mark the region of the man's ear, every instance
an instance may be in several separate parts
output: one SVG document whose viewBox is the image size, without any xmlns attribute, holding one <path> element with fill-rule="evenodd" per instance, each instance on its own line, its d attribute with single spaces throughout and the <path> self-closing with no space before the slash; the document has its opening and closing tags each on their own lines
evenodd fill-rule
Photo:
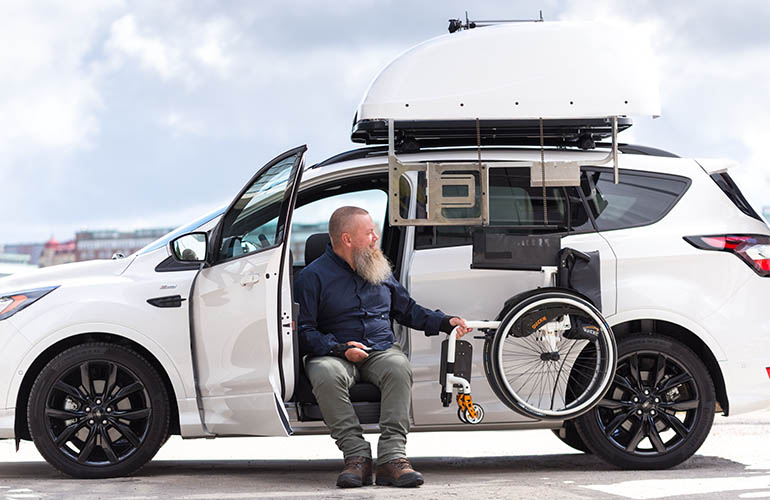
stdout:
<svg viewBox="0 0 770 500">
<path fill-rule="evenodd" d="M 342 233 L 340 239 L 345 246 L 350 246 L 352 243 L 352 238 L 350 234 L 348 233 Z"/>
</svg>

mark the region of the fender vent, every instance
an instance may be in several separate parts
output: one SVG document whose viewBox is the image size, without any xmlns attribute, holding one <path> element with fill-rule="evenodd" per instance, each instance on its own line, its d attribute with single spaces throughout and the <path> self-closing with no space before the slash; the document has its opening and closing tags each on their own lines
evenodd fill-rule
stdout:
<svg viewBox="0 0 770 500">
<path fill-rule="evenodd" d="M 148 303 L 156 307 L 163 308 L 177 308 L 182 306 L 182 302 L 186 300 L 179 295 L 172 296 L 167 296 L 154 298 L 146 300 Z"/>
</svg>

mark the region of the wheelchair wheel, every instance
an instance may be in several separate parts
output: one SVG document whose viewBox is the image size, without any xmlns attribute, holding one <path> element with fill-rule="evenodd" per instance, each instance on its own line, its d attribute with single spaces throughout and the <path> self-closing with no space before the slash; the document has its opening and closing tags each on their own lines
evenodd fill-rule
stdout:
<svg viewBox="0 0 770 500">
<path fill-rule="evenodd" d="M 574 418 L 586 412 L 599 402 L 610 386 L 617 361 L 617 348 L 610 328 L 597 309 L 589 302 L 577 294 L 565 289 L 546 288 L 529 292 L 518 297 L 505 315 L 495 334 L 486 341 L 484 361 L 488 379 L 498 397 L 510 408 L 526 416 L 542 420 L 560 420 Z"/>
</svg>

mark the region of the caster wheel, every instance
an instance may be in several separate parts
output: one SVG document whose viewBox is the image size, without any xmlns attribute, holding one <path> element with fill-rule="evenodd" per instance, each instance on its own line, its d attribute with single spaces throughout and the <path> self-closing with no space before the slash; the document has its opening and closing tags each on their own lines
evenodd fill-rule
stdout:
<svg viewBox="0 0 770 500">
<path fill-rule="evenodd" d="M 483 420 L 484 414 L 483 408 L 479 405 L 474 403 L 473 406 L 476 416 L 474 419 L 468 412 L 464 412 L 464 418 L 467 423 L 474 424 L 478 424 Z"/>
</svg>

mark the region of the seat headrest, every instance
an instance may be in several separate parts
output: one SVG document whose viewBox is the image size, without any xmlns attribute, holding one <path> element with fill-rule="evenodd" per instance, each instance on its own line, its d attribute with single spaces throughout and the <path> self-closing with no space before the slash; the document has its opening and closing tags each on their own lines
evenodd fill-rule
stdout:
<svg viewBox="0 0 770 500">
<path fill-rule="evenodd" d="M 309 265 L 312 262 L 323 254 L 327 246 L 330 242 L 330 238 L 328 233 L 315 233 L 308 237 L 305 244 L 305 266 Z"/>
</svg>

